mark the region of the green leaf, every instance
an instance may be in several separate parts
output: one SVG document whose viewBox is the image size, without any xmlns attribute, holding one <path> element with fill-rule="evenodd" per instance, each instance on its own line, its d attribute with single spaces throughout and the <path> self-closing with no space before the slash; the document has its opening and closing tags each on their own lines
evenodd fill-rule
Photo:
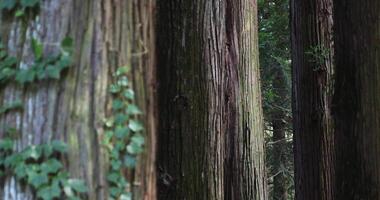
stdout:
<svg viewBox="0 0 380 200">
<path fill-rule="evenodd" d="M 120 170 L 122 163 L 120 160 L 112 160 L 111 163 L 112 169 L 115 170 Z"/>
<path fill-rule="evenodd" d="M 136 166 L 137 161 L 135 156 L 132 156 L 128 154 L 124 157 L 124 165 L 128 168 L 132 169 L 133 168 Z"/>
<path fill-rule="evenodd" d="M 128 114 L 135 115 L 142 114 L 142 112 L 137 106 L 133 104 L 129 104 L 126 111 Z"/>
<path fill-rule="evenodd" d="M 61 72 L 60 68 L 57 67 L 53 65 L 48 65 L 46 68 L 46 73 L 48 78 L 49 78 L 58 79 L 56 80 L 60 79 L 60 70 Z"/>
<path fill-rule="evenodd" d="M 135 155 L 141 153 L 143 150 L 141 146 L 135 143 L 132 143 L 128 145 L 127 148 L 127 152 L 133 155 Z"/>
<path fill-rule="evenodd" d="M 4 151 L 8 151 L 13 149 L 14 143 L 15 142 L 11 139 L 9 138 L 5 138 L 1 140 L 0 141 L 0 150 Z"/>
<path fill-rule="evenodd" d="M 28 172 L 28 183 L 30 183 L 33 187 L 38 188 L 43 185 L 48 183 L 48 177 L 46 173 L 39 173 L 35 172 L 31 171 L 33 172 Z"/>
<path fill-rule="evenodd" d="M 123 139 L 129 135 L 129 128 L 125 126 L 118 126 L 117 128 L 116 126 L 115 135 L 118 139 Z"/>
<path fill-rule="evenodd" d="M 16 11 L 15 16 L 16 17 L 20 17 L 24 16 L 25 12 L 24 14 L 24 10 L 20 9 Z"/>
<path fill-rule="evenodd" d="M 118 85 L 124 87 L 128 86 L 129 82 L 127 77 L 125 76 L 122 77 L 121 76 L 117 82 Z"/>
<path fill-rule="evenodd" d="M 115 172 L 111 173 L 107 175 L 107 179 L 109 182 L 117 184 L 119 180 L 119 177 L 122 176 L 118 173 Z"/>
<path fill-rule="evenodd" d="M 131 142 L 139 146 L 142 146 L 144 144 L 145 140 L 143 136 L 139 134 L 135 134 L 131 139 Z"/>
<path fill-rule="evenodd" d="M 120 196 L 120 195 L 122 191 L 123 190 L 117 187 L 110 187 L 109 190 L 110 194 L 112 197 L 116 197 Z"/>
<path fill-rule="evenodd" d="M 57 67 L 61 70 L 62 70 L 69 67 L 71 65 L 72 59 L 70 55 L 66 54 L 62 54 L 56 64 Z"/>
<path fill-rule="evenodd" d="M 128 121 L 129 117 L 128 115 L 121 113 L 119 113 L 115 115 L 114 123 L 117 124 L 124 124 Z"/>
<path fill-rule="evenodd" d="M 119 99 L 114 99 L 116 100 L 113 100 L 112 104 L 112 108 L 115 110 L 119 110 L 123 108 L 124 106 L 124 102 L 123 101 Z"/>
<path fill-rule="evenodd" d="M 46 158 L 50 157 L 53 153 L 53 147 L 49 144 L 45 144 L 41 146 L 43 153 Z"/>
<path fill-rule="evenodd" d="M 50 159 L 41 164 L 41 171 L 48 174 L 53 173 L 57 173 L 61 168 L 62 170 L 63 164 L 62 166 L 61 162 L 56 159 Z"/>
<path fill-rule="evenodd" d="M 42 43 L 38 42 L 35 38 L 32 38 L 31 43 L 32 48 L 34 55 L 37 61 L 38 60 L 42 58 L 43 51 L 43 47 Z"/>
<path fill-rule="evenodd" d="M 23 163 L 18 164 L 15 168 L 14 171 L 14 172 L 16 175 L 17 179 L 22 179 L 26 178 L 27 172 L 27 168 L 25 164 Z"/>
<path fill-rule="evenodd" d="M 109 90 L 111 94 L 112 92 L 113 94 L 118 93 L 121 91 L 121 87 L 119 85 L 113 84 L 111 85 L 110 86 Z"/>
<path fill-rule="evenodd" d="M 127 89 L 123 94 L 125 98 L 130 99 L 128 100 L 133 100 L 135 95 L 133 90 L 131 89 Z"/>
<path fill-rule="evenodd" d="M 8 168 L 9 167 L 15 168 L 18 165 L 24 161 L 24 160 L 21 154 L 20 153 L 16 153 L 6 157 L 4 161 L 4 166 Z"/>
<path fill-rule="evenodd" d="M 22 69 L 18 71 L 16 75 L 16 78 L 15 78 L 17 82 L 23 85 L 24 84 L 29 82 L 33 82 L 35 80 L 36 72 L 34 70 L 28 69 Z"/>
<path fill-rule="evenodd" d="M 23 7 L 33 7 L 39 4 L 40 0 L 21 0 L 20 2 Z"/>
<path fill-rule="evenodd" d="M 118 76 L 127 74 L 130 70 L 130 67 L 128 66 L 121 66 L 123 67 L 119 67 L 116 72 L 117 77 Z"/>
<path fill-rule="evenodd" d="M 120 200 L 132 200 L 132 194 L 130 193 L 126 193 L 128 194 L 122 194 L 119 199 Z"/>
<path fill-rule="evenodd" d="M 67 148 L 67 144 L 65 144 L 65 143 L 61 141 L 55 140 L 56 141 L 52 141 L 51 145 L 53 149 L 53 150 L 58 152 L 63 153 L 67 152 L 68 146 Z"/>
<path fill-rule="evenodd" d="M 69 179 L 67 182 L 68 185 L 76 191 L 80 193 L 84 193 L 87 192 L 87 187 L 86 187 L 84 182 L 83 180 L 75 179 Z"/>
<path fill-rule="evenodd" d="M 134 120 L 130 120 L 128 126 L 132 131 L 136 132 L 141 131 L 143 130 L 143 126 L 138 121 Z"/>
<path fill-rule="evenodd" d="M 49 186 L 45 186 L 39 189 L 38 189 L 37 193 L 37 197 L 42 198 L 44 200 L 52 200 L 61 196 L 61 190 L 58 184 L 53 184 Z"/>
<path fill-rule="evenodd" d="M 73 40 L 71 37 L 65 37 L 62 41 L 61 43 L 61 47 L 64 51 L 69 52 L 73 51 L 72 50 L 74 41 Z"/>
<path fill-rule="evenodd" d="M 42 153 L 42 148 L 39 146 L 34 145 L 27 147 L 22 153 L 24 159 L 26 160 L 30 158 L 36 160 L 37 160 L 41 157 Z"/>
<path fill-rule="evenodd" d="M 2 0 L 0 3 L 0 8 L 2 9 L 6 9 L 10 10 L 14 8 L 16 4 L 16 1 L 14 0 Z"/>
<path fill-rule="evenodd" d="M 16 110 L 21 109 L 23 108 L 23 104 L 21 100 L 16 100 L 6 105 L 0 107 L 0 114 L 3 114 L 8 112 L 12 110 Z"/>
</svg>

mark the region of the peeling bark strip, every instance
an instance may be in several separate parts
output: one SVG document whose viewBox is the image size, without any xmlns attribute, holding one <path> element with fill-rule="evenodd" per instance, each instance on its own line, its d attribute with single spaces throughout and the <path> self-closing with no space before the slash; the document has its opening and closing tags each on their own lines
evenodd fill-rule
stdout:
<svg viewBox="0 0 380 200">
<path fill-rule="evenodd" d="M 159 191 L 158 197 L 163 200 L 172 199 L 198 199 L 263 200 L 267 198 L 265 191 L 265 180 L 262 117 L 258 62 L 257 15 L 256 0 L 169 0 L 158 2 L 157 39 L 158 50 L 159 108 L 159 129 L 158 168 L 160 172 L 158 181 Z"/>
<path fill-rule="evenodd" d="M 380 161 L 379 157 L 380 147 L 380 114 L 379 116 L 380 104 L 379 94 L 380 88 L 380 53 L 379 49 L 380 37 L 380 1 L 376 0 L 364 0 L 360 1 L 350 0 L 334 0 L 334 9 L 336 53 L 336 91 L 333 102 L 334 102 L 333 115 L 336 126 L 336 170 L 337 174 L 336 181 L 336 199 L 369 200 L 380 199 Z"/>
<path fill-rule="evenodd" d="M 334 65 L 333 67 L 332 11 L 333 5 L 331 0 L 292 0 L 291 5 L 292 44 L 293 84 L 294 149 L 295 157 L 295 173 L 296 199 L 301 200 L 329 200 L 334 198 L 334 172 L 333 168 L 334 164 L 333 126 L 331 114 L 331 104 L 333 92 L 333 83 Z"/>
<path fill-rule="evenodd" d="M 1 13 L 0 24 L 0 34 L 2 39 L 7 46 L 9 54 L 17 56 L 22 63 L 20 67 L 28 67 L 33 61 L 30 45 L 31 37 L 35 37 L 43 43 L 46 55 L 57 52 L 57 46 L 64 37 L 68 35 L 74 39 L 74 64 L 60 81 L 54 81 L 23 87 L 15 85 L 10 85 L 0 91 L 0 101 L 2 105 L 19 99 L 23 100 L 25 111 L 21 113 L 9 113 L 0 119 L 0 138 L 6 127 L 11 126 L 20 130 L 21 136 L 16 148 L 20 150 L 31 144 L 45 143 L 54 139 L 63 140 L 69 144 L 69 153 L 65 160 L 65 164 L 72 177 L 85 179 L 89 189 L 88 198 L 92 200 L 98 199 L 103 200 L 108 198 L 106 172 L 108 167 L 105 152 L 101 145 L 103 134 L 103 120 L 106 116 L 110 107 L 108 98 L 107 87 L 111 82 L 110 77 L 117 67 L 127 65 L 132 66 L 133 72 L 133 80 L 137 93 L 137 101 L 146 114 L 145 119 L 147 134 L 147 153 L 141 157 L 141 162 L 147 168 L 139 168 L 132 181 L 136 198 L 154 199 L 155 194 L 153 165 L 154 161 L 155 117 L 154 62 L 154 39 L 152 31 L 154 0 L 104 0 L 44 0 L 36 18 L 28 20 L 24 27 L 21 21 L 16 20 L 13 13 Z M 9 177 L 0 187 L 0 199 L 25 200 L 34 198 L 28 189 L 21 187 L 14 179 Z"/>
</svg>

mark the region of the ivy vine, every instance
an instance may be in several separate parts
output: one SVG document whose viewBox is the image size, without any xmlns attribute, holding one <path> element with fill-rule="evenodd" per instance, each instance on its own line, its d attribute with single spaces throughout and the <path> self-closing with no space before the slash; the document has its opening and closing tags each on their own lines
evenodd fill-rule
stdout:
<svg viewBox="0 0 380 200">
<path fill-rule="evenodd" d="M 15 10 L 15 16 L 18 17 L 23 17 L 27 11 L 32 10 L 39 9 L 40 3 L 41 0 L 0 0 L 0 9 L 5 9 L 3 10 L 11 11 Z"/>
<path fill-rule="evenodd" d="M 143 127 L 141 123 L 137 120 L 137 116 L 142 114 L 141 110 L 134 104 L 134 92 L 128 80 L 127 75 L 129 68 L 127 67 L 119 67 L 114 75 L 115 81 L 109 88 L 109 92 L 114 96 L 112 103 L 112 116 L 104 122 L 107 129 L 103 142 L 104 145 L 108 151 L 110 158 L 110 166 L 107 178 L 109 185 L 110 200 L 118 199 L 119 200 L 129 200 L 132 198 L 131 191 L 131 184 L 125 178 L 123 171 L 135 168 L 137 161 L 137 155 L 143 151 L 144 139 L 143 135 L 141 134 Z"/>
<path fill-rule="evenodd" d="M 14 81 L 22 85 L 27 83 L 31 83 L 48 79 L 59 79 L 62 71 L 70 66 L 71 62 L 71 54 L 73 42 L 71 38 L 67 37 L 61 41 L 61 50 L 59 54 L 54 56 L 43 57 L 43 45 L 34 38 L 31 41 L 31 45 L 35 59 L 33 64 L 30 68 L 22 69 L 18 68 L 18 62 L 17 57 L 9 56 L 6 51 L 3 45 L 0 40 L 0 84 L 3 85 L 10 82 Z"/>
<path fill-rule="evenodd" d="M 0 177 L 7 175 L 13 175 L 17 180 L 30 186 L 36 193 L 37 198 L 45 200 L 50 200 L 64 196 L 71 200 L 80 200 L 79 195 L 88 191 L 83 180 L 69 178 L 69 174 L 63 170 L 63 164 L 57 159 L 67 152 L 67 148 L 66 144 L 60 141 L 52 141 L 50 144 L 34 145 L 29 146 L 21 152 L 14 152 L 15 141 L 10 137 L 5 137 L 0 142 Z"/>
</svg>

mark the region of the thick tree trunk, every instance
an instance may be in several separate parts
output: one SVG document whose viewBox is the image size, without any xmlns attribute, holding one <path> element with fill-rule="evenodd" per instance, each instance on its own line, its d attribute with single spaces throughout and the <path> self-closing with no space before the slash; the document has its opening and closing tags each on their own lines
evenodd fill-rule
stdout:
<svg viewBox="0 0 380 200">
<path fill-rule="evenodd" d="M 272 112 L 271 117 L 273 129 L 273 138 L 272 136 L 273 144 L 273 165 L 272 169 L 274 173 L 273 184 L 273 200 L 288 200 L 288 181 L 285 173 L 287 162 L 286 154 L 287 148 L 286 134 L 286 130 L 288 126 L 286 122 L 287 116 L 287 112 L 285 106 L 289 99 L 288 90 L 288 85 L 283 67 L 281 66 L 277 66 L 273 68 L 274 72 L 274 77 L 272 83 L 274 92 L 276 96 L 274 101 L 275 107 Z"/>
<path fill-rule="evenodd" d="M 88 199 L 96 199 L 103 200 L 108 198 L 108 190 L 106 178 L 108 167 L 106 152 L 101 143 L 104 133 L 104 125 L 103 120 L 109 115 L 110 101 L 108 87 L 112 82 L 111 77 L 117 67 L 126 65 L 132 66 L 134 86 L 137 90 L 137 101 L 146 114 L 144 116 L 146 127 L 147 150 L 141 158 L 144 167 L 137 170 L 132 181 L 136 197 L 148 199 L 154 199 L 155 192 L 154 181 L 155 128 L 154 69 L 154 40 L 152 32 L 152 24 L 153 0 L 132 0 L 128 1 L 118 0 L 103 1 L 99 0 L 43 0 L 36 17 L 29 17 L 25 23 L 14 16 L 14 12 L 1 11 L 0 28 L 1 39 L 6 46 L 9 54 L 16 56 L 21 63 L 20 67 L 27 68 L 32 64 L 33 58 L 30 43 L 32 37 L 38 39 L 43 44 L 45 56 L 58 52 L 61 40 L 66 36 L 71 36 L 74 40 L 73 65 L 63 75 L 59 81 L 51 81 L 22 86 L 12 83 L 0 89 L 0 103 L 5 105 L 18 99 L 22 100 L 24 112 L 12 112 L 0 116 L 0 136 L 3 136 L 6 127 L 13 127 L 20 131 L 20 137 L 17 143 L 17 150 L 21 150 L 32 144 L 46 143 L 54 139 L 65 141 L 69 147 L 68 155 L 64 162 L 71 176 L 85 180 L 88 188 Z M 7 177 L 0 189 L 0 199 L 9 200 L 16 200 L 35 199 L 29 189 L 22 187 L 13 177 Z"/>
<path fill-rule="evenodd" d="M 163 200 L 172 199 L 210 199 L 263 200 L 267 199 L 265 188 L 262 112 L 260 96 L 259 71 L 258 66 L 257 15 L 256 0 L 206 0 L 171 0 L 158 3 L 158 25 L 159 107 L 160 123 L 159 134 L 158 167 L 160 173 L 158 182 L 159 186 L 159 198 Z"/>
<path fill-rule="evenodd" d="M 294 139 L 295 169 L 296 200 L 310 200 L 333 199 L 333 190 L 334 174 L 333 167 L 334 163 L 333 148 L 333 126 L 331 118 L 331 106 L 333 81 L 332 76 L 334 72 L 333 62 L 332 21 L 332 0 L 292 0 L 291 7 L 292 15 L 291 19 L 292 31 L 293 92 Z"/>
<path fill-rule="evenodd" d="M 371 200 L 376 199 L 380 199 L 380 184 L 379 157 L 380 147 L 379 143 L 380 139 L 380 117 L 378 113 L 380 109 L 379 93 L 380 89 L 380 53 L 379 49 L 380 35 L 380 1 L 374 0 L 364 0 L 360 1 L 350 0 L 335 0 L 334 18 L 335 22 L 336 44 L 336 89 L 333 102 L 334 107 L 333 112 L 336 128 L 335 146 L 336 150 L 336 199 Z"/>
</svg>

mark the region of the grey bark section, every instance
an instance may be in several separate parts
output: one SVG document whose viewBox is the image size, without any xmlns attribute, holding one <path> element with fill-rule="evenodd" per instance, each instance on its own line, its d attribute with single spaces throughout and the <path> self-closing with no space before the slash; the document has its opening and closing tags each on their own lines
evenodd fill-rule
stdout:
<svg viewBox="0 0 380 200">
<path fill-rule="evenodd" d="M 148 148 L 148 153 L 142 155 L 141 162 L 147 165 L 132 173 L 136 173 L 131 180 L 134 187 L 136 196 L 142 196 L 147 199 L 155 199 L 155 186 L 149 183 L 154 182 L 154 160 L 155 142 L 155 114 L 154 107 L 155 103 L 154 92 L 154 39 L 152 30 L 154 1 L 150 0 L 139 1 L 135 0 L 128 1 L 114 0 L 105 1 L 99 0 L 43 0 L 40 9 L 35 18 L 29 18 L 26 24 L 15 18 L 13 13 L 1 13 L 0 25 L 0 33 L 8 48 L 9 53 L 19 58 L 21 62 L 20 67 L 27 68 L 33 61 L 30 41 L 33 36 L 42 42 L 45 55 L 58 52 L 61 40 L 66 36 L 71 36 L 74 40 L 73 66 L 65 72 L 59 81 L 48 81 L 24 86 L 16 85 L 12 83 L 0 90 L 0 103 L 5 104 L 20 99 L 24 102 L 24 112 L 12 113 L 0 117 L 0 138 L 7 126 L 14 127 L 20 131 L 21 136 L 17 143 L 17 150 L 21 150 L 29 145 L 45 143 L 54 139 L 62 140 L 69 144 L 69 151 L 63 162 L 72 177 L 84 179 L 89 190 L 87 199 L 103 200 L 108 198 L 106 175 L 108 166 L 105 151 L 101 146 L 103 134 L 103 120 L 109 115 L 110 101 L 107 88 L 111 81 L 111 76 L 117 67 L 127 65 L 132 66 L 134 87 L 147 89 L 136 94 L 140 106 L 144 111 L 149 112 L 143 119 L 147 125 L 146 131 Z M 9 177 L 0 187 L 0 199 L 25 200 L 34 199 L 28 188 L 21 187 L 13 178 Z M 147 49 L 145 53 L 141 49 Z"/>
<path fill-rule="evenodd" d="M 333 60 L 334 54 L 333 48 L 332 27 L 333 23 L 332 16 L 333 3 L 332 0 L 291 0 L 292 51 L 293 97 L 293 114 L 295 169 L 296 200 L 309 200 L 334 199 L 334 145 L 333 138 L 334 130 L 331 112 L 334 82 L 333 78 L 334 70 Z"/>
<path fill-rule="evenodd" d="M 380 53 L 379 49 L 380 29 L 380 2 L 375 0 L 369 0 L 357 1 L 349 0 L 345 1 L 339 0 L 335 0 L 334 17 L 335 22 L 336 62 L 336 90 L 333 102 L 334 103 L 333 114 L 336 127 L 336 134 L 335 139 L 336 145 L 336 199 L 347 199 L 360 200 L 380 199 L 380 174 L 379 170 L 380 132 L 379 100 L 380 80 Z"/>
<path fill-rule="evenodd" d="M 158 199 L 267 199 L 264 162 L 262 112 L 259 81 L 256 1 L 240 0 L 236 1 L 228 0 L 189 0 L 183 1 L 171 0 L 158 2 L 157 41 L 158 49 L 159 111 L 159 129 L 158 168 L 160 172 L 158 183 L 159 190 Z"/>
</svg>

